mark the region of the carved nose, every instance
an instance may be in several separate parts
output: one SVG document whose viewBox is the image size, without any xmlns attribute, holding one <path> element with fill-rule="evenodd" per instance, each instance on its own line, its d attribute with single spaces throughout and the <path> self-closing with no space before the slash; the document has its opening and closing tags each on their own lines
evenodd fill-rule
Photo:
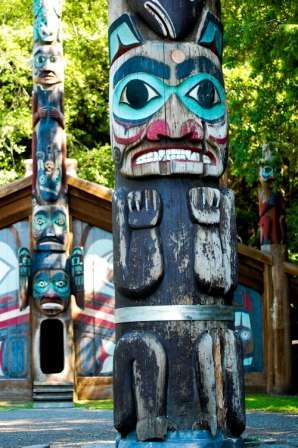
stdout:
<svg viewBox="0 0 298 448">
<path fill-rule="evenodd" d="M 59 295 L 51 288 L 43 297 L 47 299 L 54 298 L 59 298 Z"/>
<path fill-rule="evenodd" d="M 147 136 L 148 140 L 154 141 L 158 141 L 162 138 L 179 139 L 183 138 L 192 141 L 200 141 L 204 138 L 204 133 L 202 125 L 198 122 L 191 119 L 186 121 L 179 127 L 177 125 L 171 129 L 170 125 L 163 120 L 158 120 L 150 124 L 147 129 Z"/>
</svg>

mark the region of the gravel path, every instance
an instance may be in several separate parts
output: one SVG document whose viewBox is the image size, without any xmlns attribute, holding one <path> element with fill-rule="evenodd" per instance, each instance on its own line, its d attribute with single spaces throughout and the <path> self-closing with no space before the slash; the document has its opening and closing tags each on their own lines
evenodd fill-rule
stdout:
<svg viewBox="0 0 298 448">
<path fill-rule="evenodd" d="M 63 447 L 72 448 L 90 448 L 99 446 L 103 448 L 114 448 L 116 433 L 112 421 L 112 411 L 92 410 L 77 408 L 55 409 L 32 409 L 5 411 L 0 411 L 0 448 L 21 448 L 36 445 L 42 448 L 48 447 L 53 448 Z M 298 415 L 288 414 L 279 414 L 256 412 L 247 412 L 247 428 L 242 437 L 246 438 L 262 439 L 267 442 L 278 442 L 277 448 L 288 442 L 290 447 L 298 447 Z"/>
</svg>

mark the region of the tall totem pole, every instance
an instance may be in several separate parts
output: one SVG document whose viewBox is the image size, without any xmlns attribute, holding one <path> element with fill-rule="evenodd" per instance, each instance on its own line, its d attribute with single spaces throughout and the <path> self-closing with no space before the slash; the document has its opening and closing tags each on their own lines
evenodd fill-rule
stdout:
<svg viewBox="0 0 298 448">
<path fill-rule="evenodd" d="M 83 255 L 80 248 L 75 248 L 70 258 L 68 254 L 69 246 L 69 234 L 66 173 L 66 148 L 64 110 L 64 68 L 61 29 L 62 0 L 34 0 L 34 41 L 32 67 L 33 77 L 33 125 L 34 129 L 32 143 L 33 173 L 32 198 L 33 208 L 32 226 L 33 248 L 32 260 L 28 249 L 24 248 L 20 249 L 20 307 L 25 309 L 32 295 L 32 317 L 34 378 L 35 382 L 73 382 L 71 318 L 70 304 L 71 292 L 75 295 L 79 306 L 83 307 Z M 56 351 L 57 364 L 55 366 L 55 355 L 51 354 L 52 349 Z M 56 349 L 51 346 L 51 339 L 55 341 Z"/>
<path fill-rule="evenodd" d="M 113 157 L 116 169 L 116 189 L 113 201 L 114 249 L 114 275 L 116 291 L 116 333 L 117 343 L 114 360 L 114 404 L 115 426 L 120 434 L 118 441 L 120 447 L 148 442 L 171 446 L 176 443 L 198 447 L 216 446 L 225 447 L 242 445 L 240 437 L 245 425 L 242 348 L 240 338 L 235 334 L 233 324 L 232 294 L 237 282 L 237 256 L 234 199 L 232 191 L 220 188 L 219 179 L 226 168 L 228 145 L 228 121 L 222 69 L 222 29 L 219 0 L 110 0 L 109 46 L 111 66 L 110 84 L 111 134 Z"/>
</svg>

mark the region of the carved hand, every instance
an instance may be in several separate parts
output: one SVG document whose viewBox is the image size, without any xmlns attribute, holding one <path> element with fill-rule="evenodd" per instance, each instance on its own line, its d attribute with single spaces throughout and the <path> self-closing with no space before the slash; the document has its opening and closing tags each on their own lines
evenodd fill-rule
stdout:
<svg viewBox="0 0 298 448">
<path fill-rule="evenodd" d="M 218 224 L 220 220 L 220 192 L 218 189 L 207 187 L 198 187 L 190 190 L 189 193 L 189 197 L 190 213 L 192 221 L 199 224 Z"/>
<path fill-rule="evenodd" d="M 143 190 L 141 191 L 133 191 L 128 194 L 129 220 L 129 226 L 134 229 L 149 228 L 155 227 L 159 223 L 161 212 L 161 202 L 159 194 L 156 190 Z"/>
</svg>

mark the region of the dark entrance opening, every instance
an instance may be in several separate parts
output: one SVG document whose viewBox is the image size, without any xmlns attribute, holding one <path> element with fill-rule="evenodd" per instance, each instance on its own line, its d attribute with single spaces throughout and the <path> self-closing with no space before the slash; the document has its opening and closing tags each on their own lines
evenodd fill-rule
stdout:
<svg viewBox="0 0 298 448">
<path fill-rule="evenodd" d="M 50 320 L 45 320 L 41 323 L 40 338 L 40 363 L 42 372 L 46 374 L 50 374 L 61 373 L 64 368 L 64 345 L 63 328 L 63 324 L 60 320 L 56 319 L 48 319 Z"/>
</svg>

